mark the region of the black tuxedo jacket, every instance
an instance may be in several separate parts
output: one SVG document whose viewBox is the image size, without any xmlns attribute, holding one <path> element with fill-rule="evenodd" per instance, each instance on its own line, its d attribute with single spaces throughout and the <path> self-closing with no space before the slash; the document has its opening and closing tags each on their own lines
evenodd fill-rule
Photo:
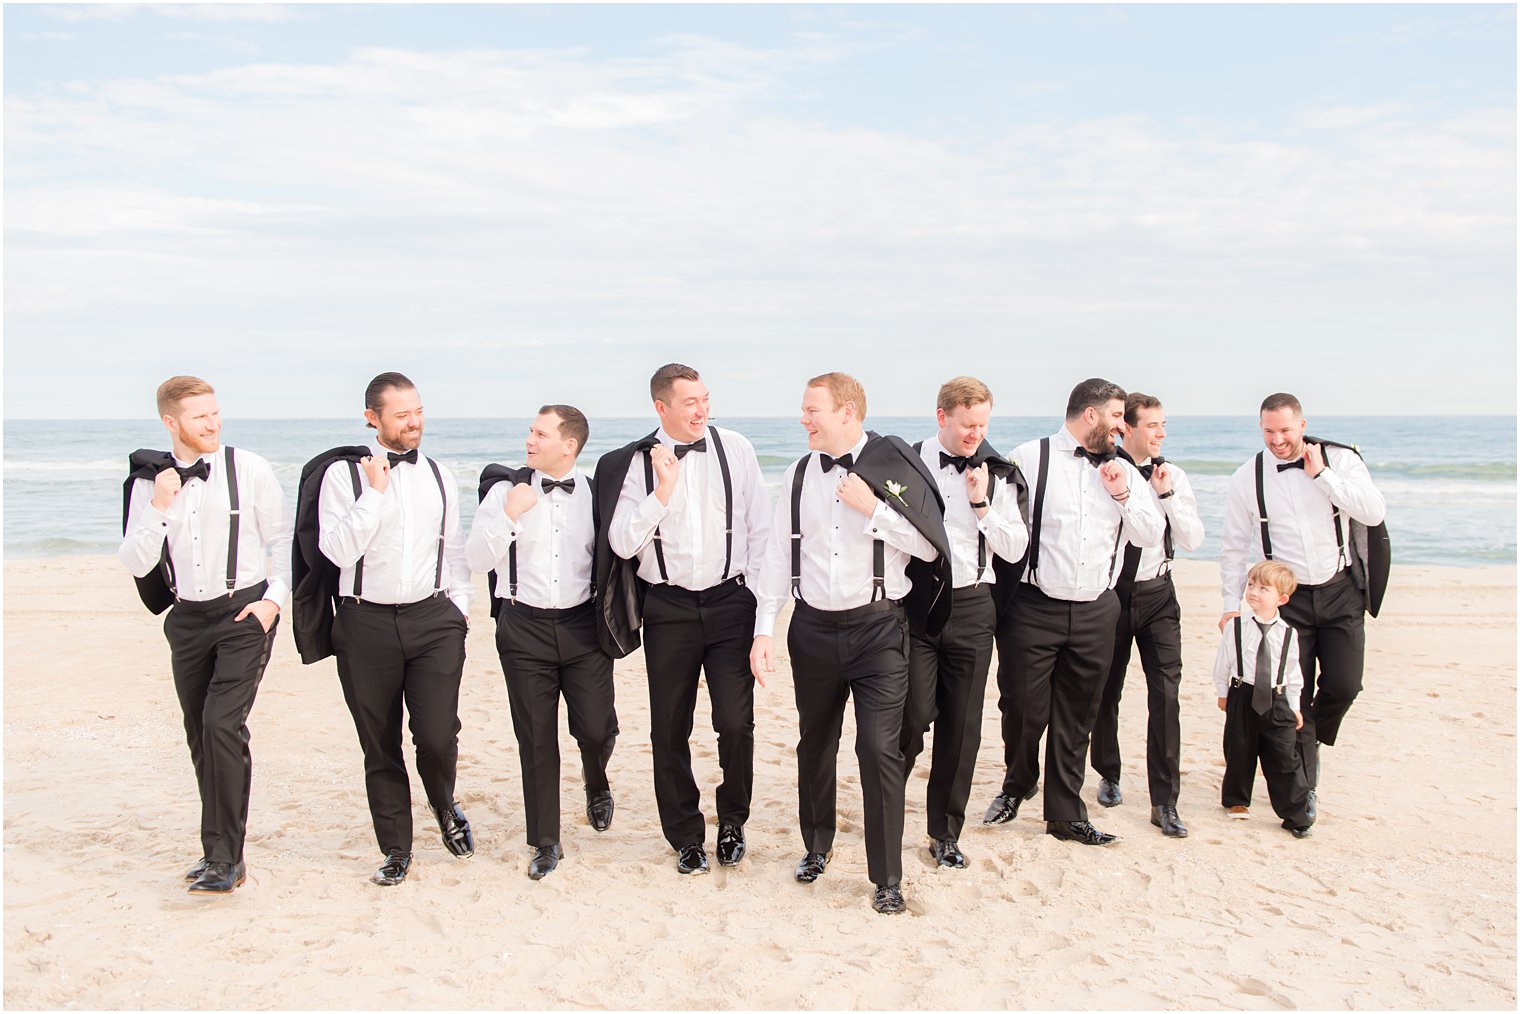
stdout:
<svg viewBox="0 0 1520 1014">
<path fill-rule="evenodd" d="M 611 549 L 608 532 L 626 476 L 636 457 L 659 442 L 657 430 L 647 436 L 606 454 L 598 462 L 593 476 L 594 504 L 597 520 L 594 567 L 597 596 L 598 636 L 604 651 L 613 658 L 622 658 L 639 647 L 645 584 L 637 575 L 638 559 L 622 559 Z"/>
<path fill-rule="evenodd" d="M 129 472 L 124 484 L 123 514 L 122 519 L 123 535 L 127 530 L 132 488 L 137 479 L 154 480 L 160 472 L 175 467 L 172 452 L 140 448 L 129 454 Z M 145 576 L 134 578 L 139 595 L 145 606 L 154 614 L 163 613 L 174 601 L 174 593 L 170 590 L 162 564 Z M 163 552 L 167 555 L 168 548 L 166 540 Z"/>
<path fill-rule="evenodd" d="M 329 466 L 336 461 L 356 462 L 372 453 L 367 446 L 347 445 L 333 448 L 313 458 L 303 467 L 298 485 L 295 530 L 292 552 L 292 579 L 291 628 L 303 664 L 314 663 L 333 654 L 331 634 L 341 571 L 319 549 L 319 505 L 321 484 Z"/>
</svg>

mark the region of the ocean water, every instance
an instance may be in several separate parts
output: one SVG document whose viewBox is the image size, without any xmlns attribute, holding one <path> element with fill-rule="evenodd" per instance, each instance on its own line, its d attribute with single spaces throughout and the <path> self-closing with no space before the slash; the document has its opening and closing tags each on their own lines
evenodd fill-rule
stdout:
<svg viewBox="0 0 1520 1014">
<path fill-rule="evenodd" d="M 1516 417 L 1315 417 L 1314 435 L 1358 444 L 1387 503 L 1394 562 L 1463 565 L 1513 564 L 1516 560 Z M 121 487 L 129 451 L 139 447 L 167 447 L 167 436 L 156 418 L 139 420 L 73 422 L 8 419 L 4 425 L 4 553 L 14 556 L 114 553 L 120 538 Z M 1187 471 L 1193 483 L 1208 536 L 1199 550 L 1182 556 L 1217 559 L 1227 480 L 1236 468 L 1262 446 L 1255 417 L 1187 416 L 1169 419 L 1164 454 Z M 269 458 L 292 503 L 302 463 L 333 445 L 366 442 L 368 432 L 357 420 L 229 420 L 224 424 L 223 439 Z M 476 477 L 487 463 L 519 464 L 529 419 L 429 419 L 423 448 L 452 469 L 462 486 L 462 503 L 473 503 Z M 785 466 L 807 451 L 805 435 L 794 417 L 714 419 L 751 439 L 774 498 Z M 654 429 L 653 417 L 594 419 L 582 465 L 590 472 L 598 456 Z M 1053 433 L 1060 424 L 1056 417 L 994 416 L 988 438 L 1005 453 L 1021 442 Z M 868 419 L 869 428 L 915 441 L 934 435 L 933 417 L 879 417 Z M 474 512 L 462 511 L 466 526 Z"/>
</svg>

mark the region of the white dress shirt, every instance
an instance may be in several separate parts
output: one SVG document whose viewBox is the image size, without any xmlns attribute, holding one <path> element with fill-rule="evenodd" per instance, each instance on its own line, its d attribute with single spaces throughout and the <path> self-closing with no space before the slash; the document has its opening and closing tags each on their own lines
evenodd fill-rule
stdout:
<svg viewBox="0 0 1520 1014">
<path fill-rule="evenodd" d="M 427 458 L 419 451 L 417 464 L 399 463 L 390 469 L 389 482 L 383 494 L 370 486 L 362 466 L 359 470 L 361 496 L 354 498 L 349 461 L 336 461 L 329 466 L 322 482 L 319 501 L 319 550 L 340 569 L 339 596 L 353 595 L 355 563 L 364 559 L 361 599 L 382 604 L 403 604 L 421 601 L 434 593 L 440 529 L 445 533 L 443 588 L 464 616 L 468 614 L 473 589 L 458 518 L 458 488 L 451 471 L 439 465 L 444 489 L 443 497 Z M 383 458 L 389 450 L 377 444 L 370 444 L 370 454 Z"/>
<path fill-rule="evenodd" d="M 904 572 L 910 556 L 931 562 L 939 555 L 931 543 L 903 516 L 879 499 L 869 518 L 842 502 L 835 491 L 846 471 L 836 466 L 824 473 L 816 451 L 787 468 L 776 506 L 757 590 L 756 636 L 773 636 L 776 617 L 791 592 L 791 489 L 796 468 L 806 468 L 800 504 L 801 559 L 800 588 L 803 601 L 819 610 L 842 611 L 872 602 L 874 541 L 884 542 L 884 588 L 887 599 L 901 600 L 912 587 Z M 863 436 L 849 453 L 857 458 L 868 439 Z"/>
<path fill-rule="evenodd" d="M 962 588 L 977 584 L 978 535 L 986 540 L 987 557 L 979 583 L 987 584 L 996 583 L 991 560 L 993 553 L 1014 564 L 1023 556 L 1028 544 L 1028 531 L 1018 507 L 1017 490 L 1008 482 L 996 479 L 987 513 L 980 519 L 970 504 L 965 472 L 958 472 L 952 463 L 940 467 L 940 454 L 960 456 L 942 446 L 937 434 L 921 443 L 921 456 L 936 481 L 946 506 L 944 519 L 951 551 L 953 587 Z"/>
<path fill-rule="evenodd" d="M 1349 565 L 1350 526 L 1345 517 L 1340 521 L 1346 553 L 1337 553 L 1333 508 L 1369 527 L 1382 523 L 1386 514 L 1386 502 L 1375 486 L 1359 454 L 1343 448 L 1324 447 L 1326 467 L 1315 479 L 1299 468 L 1278 471 L 1278 459 L 1264 451 L 1263 484 L 1273 559 L 1288 566 L 1301 584 L 1318 585 L 1328 581 Z M 1233 474 L 1228 485 L 1220 561 L 1224 612 L 1233 611 L 1243 595 L 1250 564 L 1263 559 L 1253 456 Z"/>
<path fill-rule="evenodd" d="M 1238 678 L 1246 684 L 1254 686 L 1257 657 L 1263 636 L 1256 622 L 1257 616 L 1244 600 L 1236 600 L 1233 609 L 1240 611 L 1242 655 L 1245 672 L 1237 673 L 1234 620 L 1225 626 L 1216 657 L 1213 673 L 1217 698 L 1227 697 L 1232 678 Z M 1295 634 L 1295 642 L 1290 648 L 1284 677 L 1287 700 L 1295 711 L 1299 710 L 1303 680 Z M 1279 612 L 1265 631 L 1274 687 L 1282 657 L 1283 642 L 1289 628 Z"/>
<path fill-rule="evenodd" d="M 658 527 L 669 584 L 700 592 L 723 581 L 726 538 L 724 485 L 712 431 L 718 431 L 728 460 L 733 504 L 732 556 L 727 576 L 743 575 L 750 586 L 758 580 L 761 556 L 771 528 L 769 498 L 752 444 L 737 432 L 708 424 L 705 430 L 706 452 L 689 452 L 681 461 L 668 505 L 662 505 L 653 492 L 647 492 L 643 452 L 633 455 L 608 532 L 611 549 L 624 559 L 638 558 L 638 576 L 651 584 L 663 584 L 652 535 Z M 657 439 L 671 450 L 677 442 L 661 428 Z"/>
<path fill-rule="evenodd" d="M 1171 477 L 1173 495 L 1163 500 L 1142 474 L 1142 483 L 1163 515 L 1164 525 L 1162 542 L 1153 546 L 1142 547 L 1135 580 L 1141 582 L 1157 578 L 1171 569 L 1165 551 L 1165 526 L 1169 523 L 1174 548 L 1190 552 L 1201 546 L 1206 532 L 1197 509 L 1197 501 L 1189 479 L 1184 471 L 1169 460 L 1164 466 Z M 1138 468 L 1150 464 L 1151 458 L 1136 462 Z"/>
<path fill-rule="evenodd" d="M 226 582 L 230 505 L 225 469 L 225 448 L 197 459 L 209 462 L 209 479 L 189 478 L 164 513 L 153 506 L 154 481 L 141 478 L 135 481 L 129 506 L 127 531 L 118 552 L 119 559 L 135 577 L 145 577 L 158 566 L 166 537 L 178 598 L 199 602 L 227 596 Z M 258 454 L 235 448 L 234 461 L 239 492 L 240 519 L 235 587 L 239 591 L 267 579 L 269 583 L 263 598 L 281 606 L 289 595 L 294 521 L 270 464 Z M 175 465 L 184 468 L 195 464 L 174 458 Z"/>
<path fill-rule="evenodd" d="M 1064 426 L 1050 437 L 1051 457 L 1043 506 L 1037 574 L 1027 567 L 1022 581 L 1034 584 L 1051 598 L 1079 602 L 1094 601 L 1117 581 L 1121 562 L 1116 556 L 1122 534 L 1141 548 L 1160 546 L 1165 525 L 1154 498 L 1142 488 L 1147 485 L 1134 466 L 1120 458 L 1113 459 L 1125 470 L 1129 496 L 1122 505 L 1107 492 L 1098 468 L 1074 453 L 1080 443 Z M 1035 439 L 1017 447 L 1011 458 L 1020 466 L 1030 484 L 1031 524 L 1033 517 L 1041 444 Z"/>
<path fill-rule="evenodd" d="M 576 482 L 570 493 L 558 488 L 544 493 L 541 480 L 555 478 L 535 469 L 529 483 L 538 500 L 514 522 L 503 511 L 512 483 L 499 481 L 488 492 L 477 511 L 466 543 L 466 556 L 471 570 L 480 573 L 497 570 L 496 597 L 506 600 L 510 597 L 508 557 L 511 546 L 517 545 L 517 600 L 534 608 L 563 609 L 575 607 L 591 599 L 595 530 L 593 520 L 593 496 L 588 476 L 573 469 L 565 477 Z"/>
</svg>

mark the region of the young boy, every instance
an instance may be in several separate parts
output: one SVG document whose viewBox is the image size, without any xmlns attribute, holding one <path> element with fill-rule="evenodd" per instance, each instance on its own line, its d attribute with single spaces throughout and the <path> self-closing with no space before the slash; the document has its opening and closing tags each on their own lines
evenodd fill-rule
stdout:
<svg viewBox="0 0 1520 1014">
<path fill-rule="evenodd" d="M 1226 625 L 1213 669 L 1219 709 L 1226 712 L 1223 744 L 1226 763 L 1221 798 L 1231 818 L 1247 818 L 1258 760 L 1265 779 L 1273 809 L 1296 838 L 1308 838 L 1312 821 L 1307 811 L 1308 786 L 1295 754 L 1295 732 L 1304 725 L 1301 712 L 1295 709 L 1303 686 L 1294 631 L 1279 614 L 1279 607 L 1286 603 L 1298 585 L 1292 571 L 1284 564 L 1263 560 L 1250 569 L 1240 615 Z"/>
</svg>

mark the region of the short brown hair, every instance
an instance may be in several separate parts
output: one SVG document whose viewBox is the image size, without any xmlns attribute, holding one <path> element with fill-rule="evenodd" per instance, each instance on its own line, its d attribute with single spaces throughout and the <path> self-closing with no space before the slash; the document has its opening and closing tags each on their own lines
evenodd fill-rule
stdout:
<svg viewBox="0 0 1520 1014">
<path fill-rule="evenodd" d="M 584 448 L 589 435 L 589 424 L 584 414 L 573 406 L 561 404 L 548 404 L 539 408 L 539 414 L 554 414 L 559 418 L 558 431 L 561 438 L 576 440 L 576 458 Z"/>
<path fill-rule="evenodd" d="M 866 395 L 860 382 L 850 375 L 840 372 L 831 372 L 811 378 L 805 387 L 822 387 L 828 390 L 836 409 L 842 408 L 846 402 L 854 402 L 858 420 L 863 422 L 866 417 Z"/>
<path fill-rule="evenodd" d="M 1270 395 L 1261 403 L 1260 413 L 1285 408 L 1291 409 L 1296 416 L 1302 416 L 1302 410 L 1301 403 L 1294 395 L 1283 392 L 1279 392 Z"/>
<path fill-rule="evenodd" d="M 700 381 L 700 375 L 694 368 L 678 363 L 672 363 L 661 367 L 652 375 L 650 382 L 650 393 L 653 401 L 666 401 L 676 380 Z"/>
<path fill-rule="evenodd" d="M 1258 562 L 1250 568 L 1247 578 L 1265 586 L 1272 587 L 1281 595 L 1291 596 L 1296 590 L 1298 582 L 1290 567 L 1280 562 L 1267 560 Z"/>
<path fill-rule="evenodd" d="M 398 372 L 386 372 L 378 375 L 371 380 L 365 392 L 365 409 L 377 412 L 381 409 L 384 392 L 391 389 L 415 389 L 413 382 L 404 375 Z"/>
<path fill-rule="evenodd" d="M 1125 391 L 1119 386 L 1101 378 L 1088 378 L 1074 387 L 1069 397 L 1065 418 L 1071 420 L 1081 416 L 1089 406 L 1101 410 L 1112 400 L 1125 400 L 1127 396 Z"/>
<path fill-rule="evenodd" d="M 1156 397 L 1138 392 L 1130 392 L 1125 400 L 1124 419 L 1127 425 L 1132 426 L 1138 425 L 1138 411 L 1142 409 L 1155 409 L 1161 407 L 1161 402 Z"/>
<path fill-rule="evenodd" d="M 158 387 L 156 394 L 157 409 L 160 416 L 177 416 L 183 400 L 190 397 L 215 393 L 213 387 L 203 379 L 187 375 L 178 375 L 169 378 Z"/>
<path fill-rule="evenodd" d="M 993 398 L 988 386 L 974 377 L 966 376 L 958 376 L 944 383 L 939 390 L 937 398 L 937 407 L 948 414 L 958 407 L 968 407 L 983 403 L 992 404 Z"/>
</svg>

